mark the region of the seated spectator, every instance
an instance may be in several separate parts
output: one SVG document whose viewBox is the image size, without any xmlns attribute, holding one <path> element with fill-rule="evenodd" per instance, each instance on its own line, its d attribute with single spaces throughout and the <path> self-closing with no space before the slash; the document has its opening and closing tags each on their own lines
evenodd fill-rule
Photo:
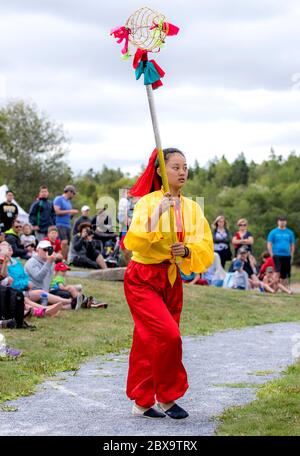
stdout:
<svg viewBox="0 0 300 456">
<path fill-rule="evenodd" d="M 233 267 L 234 261 L 237 259 L 242 261 L 242 269 L 248 274 L 249 282 L 251 288 L 260 288 L 262 292 L 263 290 L 262 283 L 260 282 L 258 278 L 254 272 L 249 260 L 249 251 L 246 247 L 241 247 L 238 251 L 237 256 L 232 263 L 229 269 L 229 272 L 234 272 Z"/>
<path fill-rule="evenodd" d="M 62 261 L 63 259 L 61 242 L 59 238 L 59 234 L 58 230 L 56 226 L 50 226 L 48 230 L 48 235 L 43 239 L 49 241 L 53 248 L 55 253 L 56 253 L 56 261 Z"/>
<path fill-rule="evenodd" d="M 34 311 L 36 316 L 45 316 L 43 315 L 53 316 L 57 315 L 63 305 L 56 297 L 48 296 L 48 302 L 54 305 L 45 308 L 37 303 L 43 290 L 32 291 L 32 286 L 20 260 L 12 257 L 13 252 L 11 247 L 8 243 L 4 242 L 0 246 L 1 252 L 6 252 L 5 259 L 7 275 L 6 279 L 6 283 L 2 280 L 1 284 L 5 286 L 10 286 L 16 290 L 24 292 L 24 301 L 26 310 L 32 308 Z"/>
<path fill-rule="evenodd" d="M 275 268 L 274 268 L 270 266 L 266 268 L 265 274 L 263 279 L 263 283 L 266 291 L 271 293 L 275 293 L 279 290 L 290 295 L 294 293 L 290 290 L 290 289 L 286 287 L 280 282 L 276 273 L 275 272 Z"/>
<path fill-rule="evenodd" d="M 91 224 L 92 221 L 91 220 L 89 216 L 90 208 L 89 206 L 85 205 L 81 207 L 81 217 L 78 218 L 75 223 L 73 229 L 73 236 L 74 236 L 79 233 L 79 228 L 80 224 L 85 222 Z"/>
<path fill-rule="evenodd" d="M 46 240 L 39 241 L 36 252 L 25 264 L 25 270 L 27 273 L 32 284 L 32 291 L 30 294 L 31 299 L 33 299 L 33 295 L 36 296 L 40 299 L 40 291 L 48 293 L 48 301 L 51 305 L 54 301 L 59 301 L 63 303 L 63 308 L 66 309 L 75 308 L 76 304 L 75 300 L 58 297 L 49 293 L 50 284 L 52 280 L 54 272 L 54 265 L 57 257 L 53 250 L 50 242 Z"/>
<path fill-rule="evenodd" d="M 244 290 L 248 290 L 249 288 L 249 282 L 248 275 L 243 268 L 243 264 L 241 260 L 235 260 L 233 263 L 233 271 L 234 271 L 232 283 L 232 288 L 235 289 Z"/>
<path fill-rule="evenodd" d="M 22 245 L 29 244 L 35 244 L 36 247 L 36 238 L 33 233 L 31 224 L 27 223 L 26 222 L 23 226 L 22 233 L 20 236 L 20 238 Z"/>
<path fill-rule="evenodd" d="M 235 256 L 236 256 L 239 249 L 239 248 L 243 247 L 249 251 L 252 252 L 252 246 L 254 242 L 254 239 L 251 233 L 247 230 L 248 226 L 248 222 L 246 219 L 242 218 L 237 223 L 237 225 L 239 229 L 235 234 L 232 239 L 232 243 L 234 247 L 235 251 Z"/>
<path fill-rule="evenodd" d="M 0 226 L 0 243 L 4 241 L 5 241 L 5 232 L 3 231 L 2 230 Z"/>
<path fill-rule="evenodd" d="M 12 246 L 13 251 L 13 255 L 14 257 L 18 257 L 24 259 L 29 259 L 31 255 L 29 255 L 24 247 L 21 242 L 20 236 L 22 232 L 22 226 L 21 222 L 17 219 L 13 221 L 12 228 L 6 231 L 5 233 L 6 237 L 6 241 Z"/>
<path fill-rule="evenodd" d="M 202 279 L 208 280 L 208 284 L 217 287 L 222 287 L 224 279 L 225 279 L 226 273 L 222 266 L 221 261 L 221 257 L 220 259 L 219 253 L 215 252 L 214 255 L 214 261 L 210 268 L 202 274 Z"/>
<path fill-rule="evenodd" d="M 195 273 L 193 272 L 189 275 L 184 274 L 180 269 L 180 272 L 182 280 L 185 284 L 194 285 L 209 285 L 207 280 L 201 278 L 201 276 L 199 273 Z"/>
<path fill-rule="evenodd" d="M 81 306 L 83 302 L 83 298 L 85 298 L 81 292 L 74 286 L 70 285 L 66 285 L 65 280 L 66 272 L 71 269 L 62 261 L 55 264 L 55 273 L 50 284 L 50 293 L 64 298 L 72 298 L 76 299 L 76 305 L 75 310 L 78 310 Z"/>
<path fill-rule="evenodd" d="M 259 272 L 259 279 L 262 280 L 263 280 L 264 276 L 265 276 L 266 270 L 268 267 L 273 267 L 271 268 L 275 269 L 275 264 L 273 259 L 268 251 L 266 251 L 262 254 L 261 258 L 261 262 L 262 262 Z"/>
<path fill-rule="evenodd" d="M 55 274 L 50 285 L 50 292 L 59 296 L 67 297 L 68 295 L 72 297 L 78 301 L 74 310 L 78 310 L 81 307 L 85 308 L 98 307 L 96 308 L 102 307 L 107 308 L 107 304 L 103 302 L 97 302 L 93 296 L 87 297 L 82 293 L 82 288 L 78 289 L 78 286 L 66 285 L 66 277 L 67 271 L 71 269 L 63 262 L 60 262 L 55 265 Z"/>
<path fill-rule="evenodd" d="M 106 269 L 107 267 L 105 262 L 101 254 L 95 247 L 93 240 L 93 233 L 91 229 L 91 225 L 88 223 L 82 223 L 79 227 L 79 233 L 73 238 L 71 246 L 71 256 L 70 261 L 74 266 L 87 268 L 100 269 Z"/>
<path fill-rule="evenodd" d="M 20 237 L 21 242 L 25 249 L 30 258 L 35 251 L 36 245 L 36 239 L 34 235 L 32 233 L 32 227 L 30 224 L 26 223 L 23 226 L 23 232 Z"/>
</svg>

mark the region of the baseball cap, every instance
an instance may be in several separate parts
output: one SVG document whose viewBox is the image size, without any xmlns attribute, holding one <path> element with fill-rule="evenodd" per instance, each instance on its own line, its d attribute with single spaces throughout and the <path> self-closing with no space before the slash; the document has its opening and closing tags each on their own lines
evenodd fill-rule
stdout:
<svg viewBox="0 0 300 456">
<path fill-rule="evenodd" d="M 67 185 L 66 187 L 65 185 L 64 192 L 72 191 L 70 192 L 73 192 L 75 194 L 76 194 L 76 190 L 74 186 L 72 185 Z"/>
<path fill-rule="evenodd" d="M 82 205 L 81 211 L 84 212 L 91 209 L 90 208 L 88 205 L 84 205 L 83 207 Z"/>
<path fill-rule="evenodd" d="M 274 270 L 272 266 L 270 266 L 266 268 L 266 272 L 273 272 Z"/>
<path fill-rule="evenodd" d="M 38 243 L 37 248 L 38 249 L 44 249 L 52 246 L 50 242 L 46 240 L 42 240 Z"/>
<path fill-rule="evenodd" d="M 245 247 L 240 247 L 238 251 L 238 253 L 247 253 L 248 251 L 249 250 Z"/>
<path fill-rule="evenodd" d="M 66 264 L 63 262 L 58 262 L 55 266 L 55 270 L 56 272 L 61 271 L 66 271 L 70 270 L 70 267 Z"/>
<path fill-rule="evenodd" d="M 233 270 L 237 270 L 241 268 L 242 266 L 242 261 L 238 260 L 235 260 L 233 264 Z"/>
</svg>

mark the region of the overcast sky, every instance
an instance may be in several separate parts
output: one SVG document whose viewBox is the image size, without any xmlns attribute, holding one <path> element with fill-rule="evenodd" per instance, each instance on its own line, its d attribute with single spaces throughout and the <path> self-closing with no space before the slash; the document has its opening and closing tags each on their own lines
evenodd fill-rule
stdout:
<svg viewBox="0 0 300 456">
<path fill-rule="evenodd" d="M 163 147 L 175 146 L 183 150 L 192 164 L 196 158 L 203 165 L 216 156 L 224 155 L 231 161 L 243 150 L 248 160 L 260 161 L 268 157 L 271 146 L 284 157 L 292 150 L 300 151 L 300 5 L 298 0 L 152 0 L 147 5 L 164 13 L 170 21 L 180 27 L 180 35 L 168 38 L 165 48 L 154 58 L 165 71 L 164 86 L 154 93 L 158 113 Z M 90 168 L 101 169 L 103 164 L 133 173 L 138 172 L 142 163 L 146 163 L 149 155 L 154 147 L 154 141 L 144 86 L 141 80 L 136 82 L 131 60 L 121 61 L 121 48 L 109 34 L 111 28 L 124 24 L 131 13 L 144 4 L 139 0 L 8 0 L 0 0 L 0 103 L 19 98 L 34 102 L 54 120 L 62 123 L 72 139 L 68 161 L 76 172 Z"/>
</svg>

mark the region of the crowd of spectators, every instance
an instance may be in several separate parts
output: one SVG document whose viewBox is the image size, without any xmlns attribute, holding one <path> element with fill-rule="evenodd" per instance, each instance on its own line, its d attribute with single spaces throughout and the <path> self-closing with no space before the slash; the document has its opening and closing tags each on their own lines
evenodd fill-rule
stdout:
<svg viewBox="0 0 300 456">
<path fill-rule="evenodd" d="M 262 292 L 273 293 L 280 291 L 285 293 L 292 294 L 290 286 L 291 267 L 295 249 L 295 236 L 292 230 L 287 227 L 287 218 L 284 216 L 279 216 L 277 220 L 277 227 L 271 230 L 266 239 L 266 251 L 262 252 L 259 263 L 253 254 L 254 237 L 248 229 L 248 221 L 244 218 L 238 220 L 236 232 L 231 236 L 225 216 L 221 215 L 216 218 L 212 228 L 215 256 L 215 260 L 211 268 L 200 276 L 195 274 L 188 278 L 183 276 L 185 281 L 191 284 L 213 285 L 219 287 L 230 288 L 240 290 L 252 290 L 256 289 Z M 230 263 L 228 268 L 226 268 L 226 262 Z M 219 258 L 216 258 L 216 253 Z"/>
<path fill-rule="evenodd" d="M 95 227 L 89 215 L 90 208 L 86 205 L 81 208 L 81 217 L 75 220 L 72 237 L 71 228 L 72 218 L 78 214 L 78 210 L 72 208 L 72 200 L 76 194 L 74 185 L 69 185 L 64 188 L 63 194 L 56 197 L 53 201 L 49 199 L 49 192 L 46 186 L 40 186 L 38 197 L 32 204 L 29 211 L 29 222 L 22 224 L 19 215 L 18 206 L 14 202 L 14 194 L 9 189 L 6 194 L 6 200 L 0 206 L 0 287 L 9 287 L 20 292 L 24 295 L 24 317 L 29 318 L 33 315 L 37 317 L 54 316 L 58 315 L 61 310 L 97 307 L 107 307 L 106 303 L 100 302 L 92 296 L 85 296 L 81 286 L 71 286 L 66 283 L 66 275 L 71 265 L 99 269 L 107 269 L 107 264 L 102 254 L 105 249 L 105 241 L 113 239 L 116 243 L 117 234 L 112 231 L 112 226 L 104 209 L 99 210 L 95 217 Z M 0 314 L 1 327 L 12 327 L 12 322 L 4 322 Z M 106 239 L 106 232 L 110 232 Z"/>
<path fill-rule="evenodd" d="M 8 189 L 5 200 L 0 206 L 0 281 L 2 287 L 11 287 L 24 293 L 25 311 L 27 316 L 55 316 L 62 310 L 107 305 L 84 295 L 82 288 L 68 285 L 66 281 L 66 275 L 71 266 L 83 268 L 102 269 L 118 266 L 126 266 L 132 254 L 126 250 L 123 240 L 132 218 L 135 200 L 127 196 L 127 189 L 124 190 L 119 202 L 117 218 L 120 225 L 118 234 L 106 206 L 100 208 L 93 217 L 87 204 L 81 208 L 81 213 L 71 205 L 76 193 L 74 185 L 67 185 L 64 189 L 63 194 L 56 197 L 53 201 L 49 199 L 49 192 L 46 186 L 40 187 L 38 196 L 31 206 L 29 212 L 29 223 L 22 224 L 18 215 L 18 207 L 14 202 L 14 193 Z M 220 214 L 213 223 L 212 230 L 214 246 L 214 262 L 208 270 L 201 274 L 195 272 L 187 276 L 182 274 L 183 281 L 191 285 L 205 285 L 243 290 L 258 290 L 269 293 L 283 292 L 291 294 L 290 281 L 291 268 L 295 247 L 295 237 L 293 231 L 288 228 L 286 217 L 278 217 L 277 226 L 266 236 L 266 248 L 258 262 L 253 253 L 254 237 L 248 229 L 248 221 L 244 218 L 238 219 L 236 232 L 231 233 L 225 217 Z"/>
</svg>

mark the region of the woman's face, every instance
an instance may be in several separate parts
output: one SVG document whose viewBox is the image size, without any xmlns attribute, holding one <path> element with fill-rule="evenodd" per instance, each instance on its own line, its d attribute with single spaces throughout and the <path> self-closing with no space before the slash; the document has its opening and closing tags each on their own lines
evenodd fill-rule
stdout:
<svg viewBox="0 0 300 456">
<path fill-rule="evenodd" d="M 169 183 L 171 187 L 179 189 L 183 187 L 187 180 L 188 175 L 188 171 L 185 157 L 178 153 L 173 153 L 175 154 L 170 154 L 168 159 L 166 163 L 166 170 Z M 158 173 L 160 176 L 160 168 L 158 168 Z"/>
<path fill-rule="evenodd" d="M 218 222 L 217 223 L 218 227 L 220 228 L 224 228 L 225 223 L 225 219 L 224 218 L 220 218 Z"/>
<path fill-rule="evenodd" d="M 242 232 L 246 231 L 247 229 L 247 223 L 243 222 L 240 222 L 238 225 L 239 230 Z"/>
</svg>

